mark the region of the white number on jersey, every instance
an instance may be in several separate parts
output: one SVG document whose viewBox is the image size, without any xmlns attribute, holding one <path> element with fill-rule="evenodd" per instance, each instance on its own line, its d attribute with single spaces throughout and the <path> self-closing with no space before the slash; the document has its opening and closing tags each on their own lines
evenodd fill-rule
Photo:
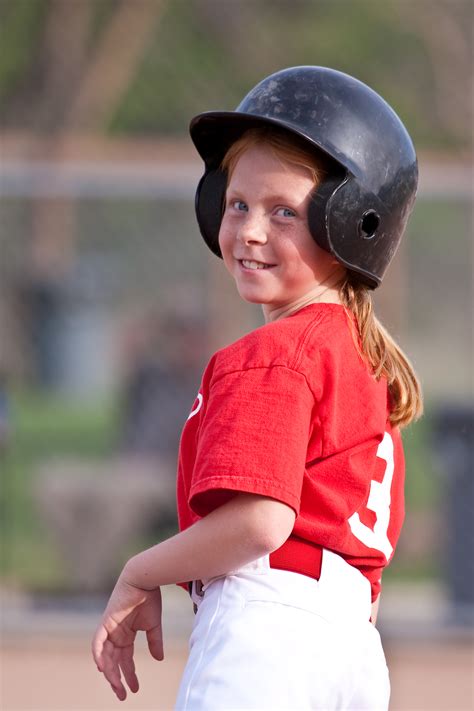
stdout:
<svg viewBox="0 0 474 711">
<path fill-rule="evenodd" d="M 368 547 L 376 549 L 382 552 L 388 560 L 393 550 L 387 534 L 390 520 L 391 487 L 394 469 L 394 451 L 393 440 L 387 431 L 377 450 L 376 456 L 382 459 L 387 463 L 382 483 L 372 479 L 367 507 L 376 514 L 376 522 L 373 529 L 362 523 L 357 512 L 352 515 L 348 521 L 353 534 L 357 538 Z"/>
<path fill-rule="evenodd" d="M 203 397 L 201 393 L 198 393 L 197 398 L 197 402 L 196 406 L 190 413 L 187 419 L 188 420 L 190 419 L 197 414 L 200 410 L 202 406 L 203 402 Z"/>
</svg>

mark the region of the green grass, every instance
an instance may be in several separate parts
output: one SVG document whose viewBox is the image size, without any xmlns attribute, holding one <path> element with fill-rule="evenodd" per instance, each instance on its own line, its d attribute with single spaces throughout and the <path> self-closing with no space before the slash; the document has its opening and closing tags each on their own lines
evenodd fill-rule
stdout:
<svg viewBox="0 0 474 711">
<path fill-rule="evenodd" d="M 2 525 L 2 545 L 0 561 L 0 573 L 3 579 L 23 586 L 42 587 L 55 586 L 62 581 L 63 575 L 60 562 L 52 547 L 46 530 L 37 513 L 32 493 L 36 475 L 40 466 L 56 457 L 70 456 L 76 459 L 104 459 L 114 450 L 116 419 L 114 403 L 110 401 L 82 403 L 45 394 L 30 392 L 19 392 L 12 395 L 12 437 L 7 450 L 0 461 L 0 498 Z"/>
</svg>

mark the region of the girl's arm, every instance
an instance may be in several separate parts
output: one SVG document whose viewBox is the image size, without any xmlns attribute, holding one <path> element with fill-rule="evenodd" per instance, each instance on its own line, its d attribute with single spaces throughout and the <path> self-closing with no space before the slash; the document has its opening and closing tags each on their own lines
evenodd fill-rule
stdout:
<svg viewBox="0 0 474 711">
<path fill-rule="evenodd" d="M 279 548 L 289 536 L 293 528 L 295 517 L 293 509 L 276 500 L 251 494 L 239 494 L 186 530 L 135 556 L 125 565 L 124 574 L 127 582 L 144 589 L 152 589 L 162 585 L 213 577 L 226 573 Z"/>
<path fill-rule="evenodd" d="M 128 561 L 119 577 L 93 641 L 93 655 L 99 671 L 103 672 L 120 701 L 127 697 L 121 677 L 121 671 L 129 688 L 135 692 L 139 689 L 133 661 L 133 643 L 138 630 L 146 630 L 150 652 L 157 659 L 163 659 L 161 624 L 161 597 L 158 588 L 162 585 L 212 577 L 225 574 L 280 547 L 292 532 L 296 514 L 289 506 L 273 499 L 257 495 L 240 493 L 184 531 L 138 554 Z"/>
</svg>

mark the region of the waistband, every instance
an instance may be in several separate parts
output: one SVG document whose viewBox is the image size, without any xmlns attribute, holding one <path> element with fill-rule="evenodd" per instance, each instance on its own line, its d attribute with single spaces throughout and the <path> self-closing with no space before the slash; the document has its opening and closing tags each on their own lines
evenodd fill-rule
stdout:
<svg viewBox="0 0 474 711">
<path fill-rule="evenodd" d="M 265 556 L 223 576 L 193 583 L 190 590 L 196 611 L 205 599 L 214 597 L 225 584 L 238 596 L 246 598 L 255 594 L 260 598 L 291 605 L 300 605 L 330 620 L 340 622 L 344 620 L 352 623 L 369 620 L 371 612 L 371 588 L 369 580 L 356 568 L 348 564 L 340 555 L 322 548 L 320 575 L 319 580 L 304 574 L 295 574 L 295 572 L 271 567 L 269 556 Z"/>
<path fill-rule="evenodd" d="M 284 544 L 278 549 L 269 555 L 269 562 L 270 568 L 289 571 L 303 575 L 314 579 L 319 580 L 321 574 L 323 547 L 293 536 L 290 536 Z M 197 612 L 197 604 L 194 599 L 193 595 L 199 600 L 202 596 L 202 591 L 207 585 L 209 581 L 192 581 L 187 584 L 189 593 L 194 601 L 194 611 Z"/>
</svg>

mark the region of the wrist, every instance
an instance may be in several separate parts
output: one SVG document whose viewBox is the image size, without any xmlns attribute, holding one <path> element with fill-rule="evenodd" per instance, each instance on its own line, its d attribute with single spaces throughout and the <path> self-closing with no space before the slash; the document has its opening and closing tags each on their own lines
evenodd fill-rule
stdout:
<svg viewBox="0 0 474 711">
<path fill-rule="evenodd" d="M 159 588 L 159 585 L 156 584 L 149 573 L 145 564 L 143 552 L 137 554 L 128 560 L 123 569 L 120 577 L 127 585 L 149 591 Z"/>
</svg>

